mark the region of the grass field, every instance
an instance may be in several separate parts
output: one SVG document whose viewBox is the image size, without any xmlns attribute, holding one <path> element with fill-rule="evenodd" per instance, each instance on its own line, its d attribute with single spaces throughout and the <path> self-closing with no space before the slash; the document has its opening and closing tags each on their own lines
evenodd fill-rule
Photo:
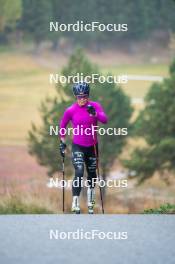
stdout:
<svg viewBox="0 0 175 264">
<path fill-rule="evenodd" d="M 26 140 L 27 132 L 30 127 L 32 121 L 36 123 L 40 122 L 38 110 L 41 101 L 48 95 L 52 96 L 55 92 L 54 86 L 50 85 L 48 80 L 49 70 L 37 65 L 33 59 L 28 56 L 12 54 L 0 54 L 0 121 L 0 144 L 24 144 Z"/>
<path fill-rule="evenodd" d="M 24 145 L 26 142 L 27 132 L 30 128 L 32 121 L 39 125 L 40 119 L 38 109 L 42 100 L 47 96 L 51 96 L 55 94 L 54 85 L 49 84 L 49 74 L 54 70 L 38 64 L 36 59 L 28 55 L 24 55 L 13 52 L 9 53 L 5 52 L 1 52 L 0 55 L 0 145 Z M 168 72 L 168 66 L 163 64 L 161 65 L 126 65 L 106 67 L 102 67 L 102 71 L 105 73 L 110 72 L 117 75 L 120 74 L 154 75 L 167 76 Z M 130 81 L 122 87 L 128 95 L 132 97 L 143 97 L 148 90 L 151 84 L 149 81 Z"/>
<path fill-rule="evenodd" d="M 152 75 L 165 77 L 168 76 L 168 65 L 164 64 L 139 64 L 135 65 L 128 65 L 112 66 L 107 68 L 103 68 L 103 72 L 106 74 L 110 72 L 114 75 L 148 75 L 152 76 Z M 130 96 L 134 98 L 143 98 L 152 84 L 152 81 L 139 81 L 129 80 L 127 84 L 122 85 L 123 88 L 126 93 Z"/>
<path fill-rule="evenodd" d="M 104 66 L 103 71 L 107 73 L 107 72 L 111 72 L 112 74 L 116 74 L 118 75 L 123 74 L 127 74 L 144 75 L 154 75 L 167 76 L 168 72 L 168 68 L 166 64 L 141 64 L 131 65 L 132 64 L 128 65 L 113 66 L 106 68 Z"/>
</svg>

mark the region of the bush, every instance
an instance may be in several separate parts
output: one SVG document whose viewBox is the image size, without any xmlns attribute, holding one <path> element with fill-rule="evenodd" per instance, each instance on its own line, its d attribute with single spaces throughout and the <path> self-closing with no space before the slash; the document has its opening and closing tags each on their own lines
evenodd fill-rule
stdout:
<svg viewBox="0 0 175 264">
<path fill-rule="evenodd" d="M 150 209 L 143 210 L 145 211 L 142 213 L 147 214 L 175 214 L 175 204 L 171 204 L 167 203 L 167 204 L 162 205 L 158 208 Z"/>
</svg>

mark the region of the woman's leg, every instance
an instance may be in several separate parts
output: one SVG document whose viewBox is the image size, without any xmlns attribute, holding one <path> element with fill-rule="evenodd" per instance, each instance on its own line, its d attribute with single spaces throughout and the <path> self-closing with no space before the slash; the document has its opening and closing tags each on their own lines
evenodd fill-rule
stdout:
<svg viewBox="0 0 175 264">
<path fill-rule="evenodd" d="M 85 157 L 85 161 L 87 172 L 87 176 L 88 174 L 87 178 L 89 185 L 90 188 L 94 188 L 95 186 L 95 184 L 97 180 L 96 168 L 97 166 L 97 158 L 94 150 L 94 146 L 88 148 L 87 149 Z M 96 150 L 98 156 L 98 145 L 96 145 Z"/>
<path fill-rule="evenodd" d="M 88 177 L 87 175 L 88 185 L 89 185 L 87 189 L 87 203 L 89 211 L 89 213 L 93 213 L 93 209 L 95 202 L 95 186 L 97 179 L 96 169 L 97 163 L 97 158 L 94 150 L 94 146 L 92 146 L 87 149 L 85 157 L 85 161 Z M 97 145 L 96 147 L 98 148 Z M 97 152 L 98 154 L 98 149 Z"/>
<path fill-rule="evenodd" d="M 75 173 L 72 186 L 72 190 L 73 196 L 79 196 L 81 191 L 81 184 L 83 179 L 84 169 L 84 154 L 82 150 L 78 145 L 74 144 L 72 146 L 72 161 L 75 171 Z"/>
<path fill-rule="evenodd" d="M 72 211 L 80 211 L 79 206 L 79 197 L 81 190 L 83 180 L 84 168 L 84 154 L 82 148 L 79 148 L 81 147 L 75 144 L 72 144 L 72 161 L 75 171 L 75 175 L 72 184 L 72 192 L 73 198 L 72 207 Z"/>
</svg>

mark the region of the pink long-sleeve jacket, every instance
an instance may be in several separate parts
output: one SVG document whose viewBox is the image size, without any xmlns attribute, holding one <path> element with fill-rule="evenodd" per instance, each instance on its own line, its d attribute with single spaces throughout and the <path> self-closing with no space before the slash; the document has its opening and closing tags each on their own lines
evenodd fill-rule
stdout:
<svg viewBox="0 0 175 264">
<path fill-rule="evenodd" d="M 76 102 L 66 109 L 60 123 L 60 137 L 63 138 L 65 137 L 65 131 L 69 122 L 71 122 L 72 126 L 72 128 L 74 128 L 75 133 L 73 133 L 73 143 L 82 146 L 88 147 L 93 145 L 97 143 L 97 134 L 95 131 L 93 134 L 92 126 L 98 126 L 98 121 L 102 123 L 107 123 L 107 117 L 102 107 L 98 102 L 89 101 L 83 106 L 79 106 L 77 102 Z M 87 105 L 91 105 L 95 108 L 96 112 L 96 116 L 92 116 L 88 113 L 87 109 Z M 95 130 L 98 130 L 98 127 L 95 127 Z M 79 130 L 78 132 L 78 128 L 79 126 Z"/>
</svg>

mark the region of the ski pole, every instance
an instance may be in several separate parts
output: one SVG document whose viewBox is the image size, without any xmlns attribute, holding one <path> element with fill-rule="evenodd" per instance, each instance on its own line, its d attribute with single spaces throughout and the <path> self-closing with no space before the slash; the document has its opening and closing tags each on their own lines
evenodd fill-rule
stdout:
<svg viewBox="0 0 175 264">
<path fill-rule="evenodd" d="M 62 209 L 64 214 L 65 208 L 64 204 L 65 196 L 64 184 L 65 178 L 65 171 L 64 167 L 65 169 L 64 162 L 64 156 L 62 159 L 62 177 L 63 181 L 62 192 Z"/>
<path fill-rule="evenodd" d="M 96 159 L 96 165 L 97 177 L 100 182 L 99 164 L 98 160 L 99 154 L 98 156 L 97 151 L 95 143 L 94 133 L 92 133 L 93 135 L 93 139 L 94 145 L 93 143 L 94 147 L 94 151 Z M 104 214 L 104 209 L 103 198 L 101 186 L 99 185 L 100 194 L 101 204 L 102 210 L 102 214 Z"/>
</svg>

